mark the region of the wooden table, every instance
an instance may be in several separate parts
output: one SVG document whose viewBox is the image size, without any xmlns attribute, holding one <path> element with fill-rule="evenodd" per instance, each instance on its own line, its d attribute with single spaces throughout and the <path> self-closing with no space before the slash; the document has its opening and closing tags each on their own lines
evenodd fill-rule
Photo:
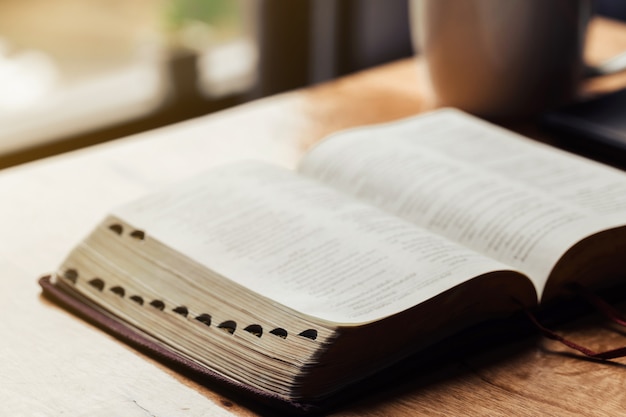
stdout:
<svg viewBox="0 0 626 417">
<path fill-rule="evenodd" d="M 76 242 L 112 207 L 147 191 L 228 161 L 249 158 L 263 159 L 290 168 L 310 145 L 329 133 L 345 127 L 397 119 L 433 108 L 418 78 L 415 60 L 407 60 L 357 74 L 325 85 L 281 95 L 215 114 L 103 145 L 9 169 L 0 173 L 0 370 L 0 414 L 14 416 L 164 416 L 253 415 L 249 409 L 181 377 L 41 298 L 36 281 L 39 275 L 53 269 Z M 598 363 L 579 359 L 551 342 L 532 339 L 519 344 L 449 362 L 443 369 L 405 381 L 336 411 L 340 416 L 439 415 L 617 415 L 626 410 L 626 362 Z M 626 26 L 598 19 L 592 26 L 590 57 L 596 60 L 626 48 Z M 562 331 L 599 349 L 624 344 L 626 339 L 614 332 L 600 331 L 583 323 Z M 592 85 L 587 89 L 603 90 L 626 84 L 623 74 Z"/>
</svg>

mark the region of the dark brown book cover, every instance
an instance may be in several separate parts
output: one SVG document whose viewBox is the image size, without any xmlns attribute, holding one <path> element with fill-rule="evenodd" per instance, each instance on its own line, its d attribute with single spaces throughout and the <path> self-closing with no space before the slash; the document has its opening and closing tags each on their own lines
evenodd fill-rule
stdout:
<svg viewBox="0 0 626 417">
<path fill-rule="evenodd" d="M 139 351 L 158 360 L 179 373 L 191 378 L 205 386 L 215 389 L 236 400 L 242 400 L 254 407 L 263 406 L 291 414 L 309 414 L 318 412 L 327 407 L 322 404 L 289 401 L 285 399 L 237 382 L 198 364 L 139 331 L 112 318 L 95 308 L 55 286 L 49 275 L 40 278 L 39 282 L 45 297 Z"/>
</svg>

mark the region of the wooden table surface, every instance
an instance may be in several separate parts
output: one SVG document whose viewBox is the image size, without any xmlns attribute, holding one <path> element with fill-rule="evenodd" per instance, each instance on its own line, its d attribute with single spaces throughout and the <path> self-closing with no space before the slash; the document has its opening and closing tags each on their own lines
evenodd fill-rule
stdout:
<svg viewBox="0 0 626 417">
<path fill-rule="evenodd" d="M 420 80 L 415 60 L 405 60 L 322 85 L 266 99 L 198 119 L 0 172 L 0 416 L 174 416 L 255 415 L 251 410 L 174 373 L 41 298 L 36 279 L 56 267 L 64 256 L 112 207 L 152 189 L 228 161 L 255 157 L 291 168 L 309 146 L 327 134 L 341 128 L 396 119 L 431 109 L 434 105 Z M 339 416 L 471 415 L 618 415 L 626 411 L 626 362 L 598 363 L 579 359 L 551 342 L 532 339 L 514 346 L 454 360 L 437 371 L 418 376 L 359 400 L 334 412 Z M 626 27 L 613 22 L 595 20 L 591 29 L 590 60 L 598 60 L 626 48 Z M 624 336 L 581 323 L 562 331 L 598 349 L 626 344 Z M 586 89 L 600 91 L 626 85 L 624 74 L 591 83 Z"/>
</svg>

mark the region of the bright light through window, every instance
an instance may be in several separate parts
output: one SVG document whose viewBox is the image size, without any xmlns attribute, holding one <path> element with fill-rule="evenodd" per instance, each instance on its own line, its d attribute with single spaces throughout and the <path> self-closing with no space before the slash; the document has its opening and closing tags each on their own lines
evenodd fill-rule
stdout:
<svg viewBox="0 0 626 417">
<path fill-rule="evenodd" d="M 256 46 L 253 36 L 255 0 L 0 0 L 0 126 L 0 154 L 137 118 L 158 108 L 172 96 L 169 69 L 169 58 L 182 50 L 197 57 L 198 73 L 198 90 L 209 98 L 241 92 L 250 87 L 254 81 L 256 64 Z"/>
</svg>

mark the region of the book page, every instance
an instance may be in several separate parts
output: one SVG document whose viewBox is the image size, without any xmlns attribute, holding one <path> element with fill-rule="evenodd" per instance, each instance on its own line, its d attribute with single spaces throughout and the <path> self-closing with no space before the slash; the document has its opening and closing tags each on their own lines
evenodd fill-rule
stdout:
<svg viewBox="0 0 626 417">
<path fill-rule="evenodd" d="M 339 323 L 359 323 L 378 319 L 404 310 L 422 302 L 477 275 L 506 268 L 501 264 L 415 226 L 410 223 L 348 197 L 315 181 L 300 177 L 289 171 L 257 163 L 242 163 L 212 171 L 194 180 L 145 198 L 112 213 L 132 225 L 145 231 L 149 238 L 158 240 L 218 273 L 266 297 L 309 315 Z"/>
<path fill-rule="evenodd" d="M 454 110 L 445 110 L 403 121 L 340 133 L 318 145 L 304 159 L 299 168 L 300 173 L 313 177 L 434 232 L 526 272 L 534 281 L 537 288 L 543 288 L 554 263 L 572 244 L 586 236 L 624 223 L 626 211 L 626 176 L 622 173 L 531 141 Z"/>
</svg>

